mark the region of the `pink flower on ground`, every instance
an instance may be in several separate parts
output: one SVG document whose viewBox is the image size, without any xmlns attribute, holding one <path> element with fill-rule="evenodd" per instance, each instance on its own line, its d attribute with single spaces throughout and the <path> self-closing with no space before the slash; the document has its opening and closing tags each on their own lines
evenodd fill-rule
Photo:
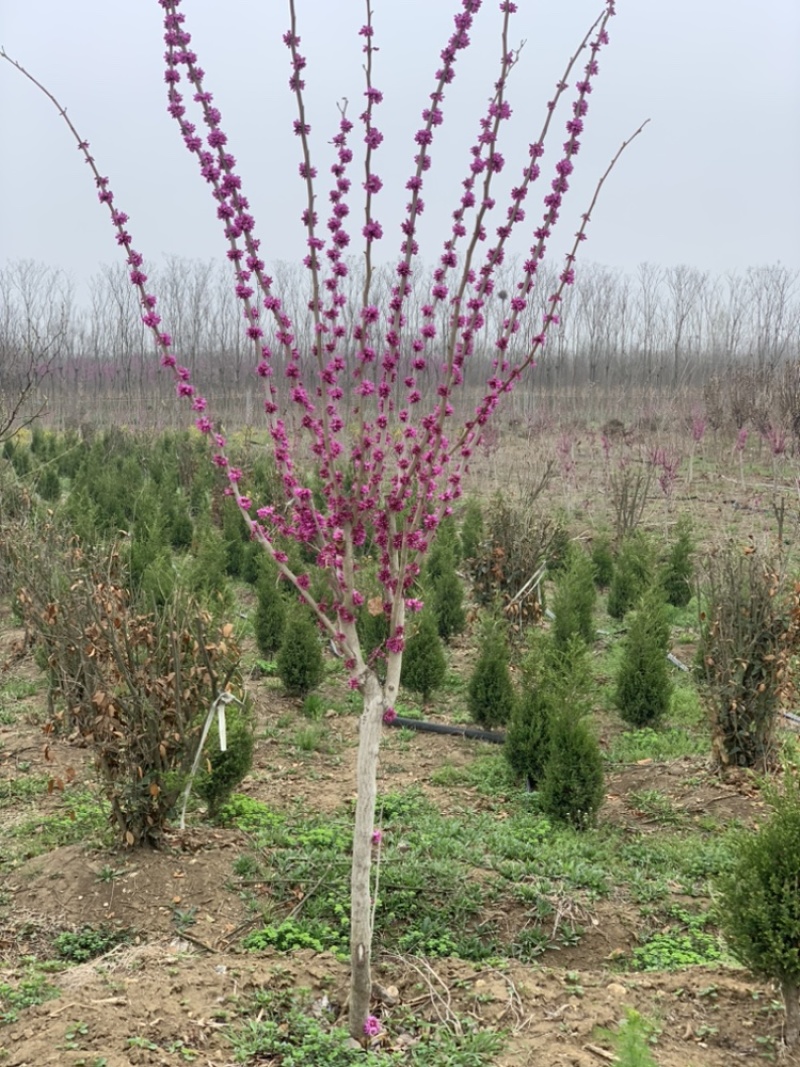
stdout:
<svg viewBox="0 0 800 1067">
<path fill-rule="evenodd" d="M 375 1016 L 369 1015 L 366 1019 L 363 1026 L 364 1034 L 369 1038 L 373 1038 L 379 1035 L 382 1029 L 380 1021 Z"/>
</svg>

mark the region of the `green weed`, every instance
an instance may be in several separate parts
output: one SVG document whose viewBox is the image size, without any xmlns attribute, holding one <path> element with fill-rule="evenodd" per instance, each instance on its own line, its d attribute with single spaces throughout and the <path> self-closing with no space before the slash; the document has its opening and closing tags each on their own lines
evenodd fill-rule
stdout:
<svg viewBox="0 0 800 1067">
<path fill-rule="evenodd" d="M 293 738 L 293 743 L 300 751 L 308 753 L 315 752 L 323 752 L 327 750 L 327 732 L 324 727 L 317 724 L 313 724 L 301 728 L 297 730 Z"/>
<path fill-rule="evenodd" d="M 715 963 L 725 958 L 725 953 L 717 936 L 707 931 L 711 918 L 707 912 L 690 912 L 684 908 L 674 906 L 666 912 L 673 922 L 666 928 L 654 933 L 643 941 L 642 945 L 633 951 L 630 965 L 632 969 L 646 971 L 673 971 L 688 967 Z"/>
<path fill-rule="evenodd" d="M 62 794 L 62 802 L 56 810 L 48 813 L 46 817 L 37 817 L 19 822 L 11 830 L 8 836 L 19 843 L 17 854 L 19 859 L 29 858 L 61 846 L 78 843 L 105 845 L 111 841 L 110 806 L 107 801 L 87 789 L 73 789 Z"/>
<path fill-rule="evenodd" d="M 151 1051 L 159 1051 L 159 1045 L 151 1040 L 138 1035 L 134 1035 L 126 1039 L 126 1043 L 129 1048 L 136 1048 Z"/>
<path fill-rule="evenodd" d="M 0 701 L 4 702 L 10 700 L 21 701 L 37 694 L 42 688 L 44 683 L 42 679 L 31 680 L 23 679 L 17 679 L 7 682 L 0 690 Z"/>
<path fill-rule="evenodd" d="M 323 1008 L 321 1014 L 311 1012 L 311 996 L 307 991 L 269 992 L 259 994 L 245 1021 L 231 1028 L 229 1035 L 236 1063 L 272 1062 L 294 1067 L 357 1067 L 398 1067 L 402 1064 L 408 1067 L 482 1067 L 502 1050 L 502 1036 L 494 1031 L 477 1029 L 472 1020 L 458 1020 L 458 1034 L 446 1028 L 423 1025 L 417 1029 L 415 1043 L 405 1052 L 378 1051 L 349 1046 L 347 1030 L 333 1026 L 333 1018 Z"/>
<path fill-rule="evenodd" d="M 0 1024 L 9 1024 L 17 1021 L 21 1011 L 42 1003 L 59 995 L 59 990 L 48 982 L 44 975 L 38 974 L 21 979 L 16 986 L 0 982 Z"/>
<path fill-rule="evenodd" d="M 656 1024 L 632 1009 L 626 1009 L 625 1017 L 616 1031 L 600 1029 L 600 1035 L 610 1041 L 616 1053 L 616 1062 L 619 1067 L 657 1067 L 657 1062 L 653 1057 L 650 1046 L 655 1043 L 660 1030 Z"/>
<path fill-rule="evenodd" d="M 708 740 L 691 734 L 684 728 L 669 728 L 658 730 L 648 727 L 642 729 L 627 731 L 612 740 L 606 755 L 610 763 L 633 763 L 648 759 L 658 762 L 665 762 L 688 756 L 698 755 L 708 751 Z"/>
<path fill-rule="evenodd" d="M 277 827 L 282 825 L 283 821 L 281 816 L 274 812 L 264 803 L 244 795 L 235 793 L 226 804 L 222 806 L 218 818 L 219 825 L 235 827 L 258 840 L 266 835 L 272 834 Z"/>
<path fill-rule="evenodd" d="M 491 755 L 478 756 L 465 766 L 457 767 L 446 764 L 432 772 L 430 779 L 432 784 L 443 787 L 462 786 L 474 789 L 481 794 L 495 797 L 501 800 L 515 790 L 512 773 L 501 752 L 499 752 Z"/>
<path fill-rule="evenodd" d="M 278 677 L 278 666 L 276 661 L 258 658 L 255 662 L 255 668 L 262 677 Z"/>
<path fill-rule="evenodd" d="M 638 791 L 633 791 L 628 794 L 627 801 L 629 807 L 652 821 L 674 826 L 681 821 L 681 815 L 675 808 L 670 798 L 656 789 L 646 789 Z"/>
<path fill-rule="evenodd" d="M 84 1038 L 89 1034 L 89 1027 L 87 1023 L 79 1021 L 69 1025 L 65 1033 L 65 1041 L 63 1048 L 68 1051 L 72 1051 L 80 1049 Z"/>
<path fill-rule="evenodd" d="M 47 775 L 27 775 L 8 780 L 0 780 L 0 808 L 7 807 L 18 802 L 32 800 L 39 798 L 46 794 L 49 780 Z"/>
<path fill-rule="evenodd" d="M 290 918 L 276 925 L 271 924 L 248 935 L 243 942 L 243 947 L 249 951 L 261 951 L 272 949 L 282 952 L 289 952 L 299 949 L 310 949 L 316 952 L 330 951 L 342 956 L 346 956 L 348 947 L 348 923 L 344 914 L 341 926 L 335 927 L 315 920 L 297 919 Z"/>
<path fill-rule="evenodd" d="M 323 718 L 326 710 L 326 703 L 320 695 L 315 693 L 311 693 L 306 696 L 303 703 L 302 711 L 304 716 L 313 721 L 317 721 Z"/>
<path fill-rule="evenodd" d="M 133 933 L 129 930 L 121 930 L 103 926 L 95 928 L 88 925 L 77 931 L 64 931 L 54 938 L 54 947 L 59 957 L 72 963 L 81 963 L 97 957 L 106 953 L 118 945 L 129 942 Z"/>
</svg>

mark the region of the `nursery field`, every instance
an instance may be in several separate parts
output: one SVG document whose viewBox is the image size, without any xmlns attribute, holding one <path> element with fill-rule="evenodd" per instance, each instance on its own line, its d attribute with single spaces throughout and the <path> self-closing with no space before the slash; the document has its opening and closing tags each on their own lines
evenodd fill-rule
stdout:
<svg viewBox="0 0 800 1067">
<path fill-rule="evenodd" d="M 2 1067 L 164 1065 L 378 1065 L 539 1067 L 726 1067 L 738 1063 L 800 1062 L 782 1047 L 784 1012 L 779 987 L 752 977 L 732 956 L 720 929 L 716 883 L 769 811 L 762 777 L 747 767 L 721 767 L 696 659 L 702 636 L 698 597 L 708 553 L 721 549 L 768 558 L 789 575 L 797 575 L 798 479 L 789 439 L 707 428 L 701 414 L 650 414 L 636 421 L 591 427 L 513 421 L 485 443 L 466 484 L 476 548 L 467 550 L 467 509 L 455 512 L 456 564 L 465 614 L 444 643 L 444 673 L 434 682 L 406 685 L 396 711 L 405 725 L 386 724 L 379 771 L 374 1010 L 381 1030 L 365 1048 L 350 1047 L 345 1034 L 350 860 L 360 697 L 348 689 L 345 667 L 325 646 L 319 682 L 287 693 L 286 674 L 259 621 L 260 585 L 247 575 L 249 544 L 230 528 L 225 505 L 194 439 L 168 436 L 148 452 L 123 435 L 22 434 L 0 458 L 0 1060 Z M 153 596 L 176 574 L 208 601 L 207 640 L 196 637 L 222 675 L 232 654 L 231 677 L 250 712 L 255 742 L 250 770 L 223 796 L 191 794 L 183 828 L 176 802 L 154 847 L 125 847 L 116 812 L 137 784 L 108 788 L 92 732 L 64 713 L 70 695 L 42 635 L 75 590 L 49 568 L 60 545 L 75 568 L 107 544 L 105 588 L 117 588 L 117 564 Z M 473 674 L 486 644 L 490 615 L 504 635 L 515 701 L 531 686 L 533 650 L 556 631 L 565 560 L 576 552 L 598 564 L 638 531 L 661 566 L 683 531 L 691 531 L 691 573 L 683 603 L 666 605 L 668 706 L 652 723 L 625 721 L 618 707 L 621 663 L 640 616 L 609 610 L 610 584 L 598 580 L 589 641 L 579 670 L 588 672 L 586 721 L 603 757 L 600 807 L 584 820 L 557 817 L 514 771 L 501 745 L 413 726 L 475 726 Z M 770 774 L 800 764 L 792 717 L 779 715 Z M 260 493 L 271 491 L 256 439 L 241 434 L 241 465 Z M 161 527 L 173 471 L 185 512 L 170 514 L 171 541 Z M 477 720 L 492 733 L 510 726 L 499 714 Z M 98 716 L 110 706 L 106 693 L 91 692 Z M 222 586 L 208 578 L 221 559 Z"/>
</svg>

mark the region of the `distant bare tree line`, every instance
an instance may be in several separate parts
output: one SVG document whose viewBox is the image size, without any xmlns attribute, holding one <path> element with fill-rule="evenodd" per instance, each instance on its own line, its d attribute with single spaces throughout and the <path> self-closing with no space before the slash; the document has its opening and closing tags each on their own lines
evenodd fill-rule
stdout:
<svg viewBox="0 0 800 1067">
<path fill-rule="evenodd" d="M 746 391 L 748 373 L 760 387 L 800 357 L 800 272 L 778 264 L 718 276 L 687 266 L 661 267 L 643 263 L 632 275 L 600 264 L 584 263 L 560 308 L 561 324 L 551 332 L 545 355 L 513 401 L 519 411 L 553 394 L 624 393 L 715 395 L 713 383 L 736 379 Z M 0 433 L 39 412 L 46 396 L 47 417 L 56 425 L 103 417 L 118 422 L 172 423 L 183 416 L 164 387 L 124 266 L 102 266 L 89 282 L 87 302 L 80 306 L 73 287 L 63 273 L 29 261 L 15 261 L 0 269 Z M 171 258 L 150 273 L 162 317 L 180 353 L 221 417 L 257 421 L 263 389 L 254 374 L 226 264 Z M 499 270 L 474 359 L 469 363 L 469 384 L 477 391 L 489 373 L 494 355 L 493 341 L 509 309 L 514 268 L 510 262 Z M 297 326 L 301 349 L 309 350 L 307 272 L 300 264 L 277 263 L 272 270 L 276 289 Z M 557 268 L 543 268 L 536 294 L 521 318 L 520 344 L 539 331 L 548 296 L 557 286 Z M 416 291 L 409 306 L 410 326 L 420 325 L 431 279 L 420 271 L 412 283 Z M 356 263 L 344 283 L 346 315 L 359 305 L 360 271 Z M 380 270 L 377 284 L 382 290 L 393 283 L 390 268 Z M 429 386 L 436 381 L 435 360 L 430 360 Z"/>
</svg>

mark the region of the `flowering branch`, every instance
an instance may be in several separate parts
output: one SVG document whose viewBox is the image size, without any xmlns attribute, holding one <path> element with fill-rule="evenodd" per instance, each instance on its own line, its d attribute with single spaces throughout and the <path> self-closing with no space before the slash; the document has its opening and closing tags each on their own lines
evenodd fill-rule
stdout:
<svg viewBox="0 0 800 1067">
<path fill-rule="evenodd" d="M 207 91 L 178 0 L 158 0 L 164 14 L 166 105 L 216 204 L 256 372 L 265 382 L 264 409 L 287 508 L 255 507 L 241 487 L 242 472 L 228 460 L 225 437 L 215 432 L 188 369 L 179 363 L 128 229 L 128 216 L 117 208 L 108 182 L 57 99 L 16 62 L 9 60 L 49 98 L 67 124 L 93 174 L 100 202 L 106 205 L 141 305 L 141 320 L 151 332 L 163 366 L 171 372 L 178 397 L 189 402 L 219 468 L 250 529 L 344 655 L 352 687 L 362 692 L 351 888 L 351 956 L 350 1033 L 357 1041 L 375 1034 L 378 1023 L 369 1013 L 374 902 L 369 901 L 381 726 L 393 718 L 405 640 L 405 615 L 422 607 L 415 589 L 421 561 L 441 520 L 461 494 L 461 483 L 473 450 L 498 405 L 543 348 L 566 286 L 573 284 L 575 259 L 603 184 L 632 137 L 624 143 L 601 178 L 577 232 L 539 332 L 523 345 L 518 340 L 522 319 L 568 188 L 608 23 L 616 8 L 609 0 L 568 63 L 511 198 L 495 240 L 476 269 L 495 202 L 493 184 L 506 165 L 497 145 L 502 125 L 511 116 L 507 81 L 521 54 L 507 43 L 515 2 L 502 0 L 499 72 L 473 148 L 452 227 L 437 265 L 419 329 L 409 328 L 407 311 L 419 252 L 415 231 L 426 206 L 421 193 L 432 166 L 432 149 L 444 120 L 444 102 L 483 0 L 461 0 L 415 138 L 414 168 L 405 186 L 410 195 L 401 227 L 400 253 L 385 308 L 373 302 L 373 244 L 384 236 L 372 202 L 384 185 L 372 165 L 383 138 L 374 118 L 383 97 L 374 82 L 373 15 L 367 0 L 363 47 L 366 103 L 359 116 L 364 142 L 364 285 L 345 323 L 348 231 L 352 123 L 347 117 L 347 102 L 340 104 L 326 240 L 316 209 L 316 177 L 304 96 L 306 60 L 301 51 L 294 0 L 289 0 L 290 29 L 282 36 L 292 62 L 289 83 L 297 111 L 292 127 L 300 143 L 299 173 L 307 191 L 302 214 L 310 288 L 308 307 L 312 336 L 309 353 L 302 353 L 292 321 L 267 274 L 253 217 L 211 93 Z M 512 233 L 526 221 L 523 203 L 539 175 L 545 140 L 576 63 L 587 48 L 590 54 L 576 88 L 566 140 L 507 315 L 494 343 L 497 351 L 485 392 L 472 417 L 449 439 L 445 431 L 456 410 L 452 402 L 485 321 L 484 310 Z M 355 622 L 365 597 L 358 587 L 358 554 L 369 538 L 376 547 L 389 635 L 385 644 L 386 676 L 382 683 L 363 657 Z M 310 574 L 292 572 L 280 538 L 291 538 L 316 550 L 316 566 L 329 582 L 331 601 L 317 602 L 310 592 Z M 320 504 L 297 470 L 290 426 L 295 418 L 308 439 L 322 493 Z M 421 380 L 433 351 L 440 360 L 437 391 L 426 413 Z M 343 405 L 348 376 L 355 401 L 346 420 Z M 206 130 L 202 137 L 186 113 L 194 105 Z M 191 88 L 188 104 L 179 90 L 183 79 Z"/>
</svg>

